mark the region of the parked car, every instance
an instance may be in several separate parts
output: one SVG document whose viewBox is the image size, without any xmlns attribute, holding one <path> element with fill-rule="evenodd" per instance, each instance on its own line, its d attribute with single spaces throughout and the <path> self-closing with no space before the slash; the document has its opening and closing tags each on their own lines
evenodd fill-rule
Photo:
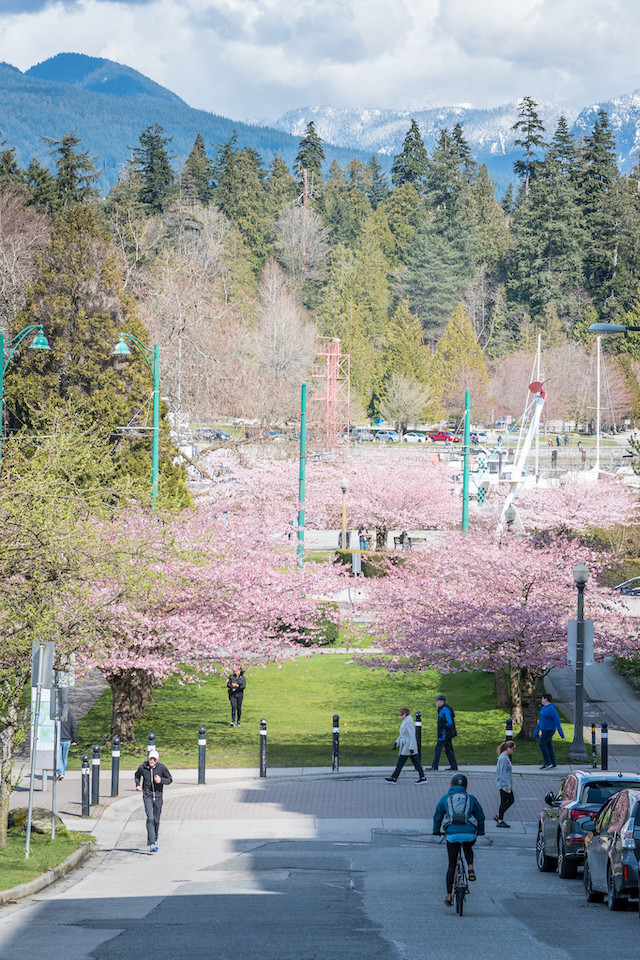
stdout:
<svg viewBox="0 0 640 960">
<path fill-rule="evenodd" d="M 372 432 L 364 428 L 351 428 L 349 432 L 350 441 L 365 442 L 372 442 L 375 438 Z"/>
<path fill-rule="evenodd" d="M 556 870 L 563 879 L 575 878 L 578 867 L 584 860 L 585 838 L 588 831 L 583 824 L 584 817 L 595 817 L 604 803 L 624 788 L 634 788 L 640 790 L 640 775 L 577 770 L 568 775 L 556 792 L 551 791 L 544 797 L 547 807 L 540 815 L 536 844 L 536 860 L 538 868 L 542 873 Z"/>
<path fill-rule="evenodd" d="M 425 435 L 416 431 L 409 431 L 404 434 L 403 438 L 403 442 L 410 443 L 424 443 L 428 442 Z"/>
<path fill-rule="evenodd" d="M 638 861 L 640 854 L 640 788 L 624 788 L 609 799 L 595 818 L 583 817 L 582 827 L 588 831 L 585 843 L 584 879 L 585 895 L 588 902 L 601 901 L 606 897 L 609 910 L 623 910 L 630 898 L 638 897 L 639 882 Z"/>
<path fill-rule="evenodd" d="M 444 431 L 439 431 L 437 432 L 428 434 L 429 440 L 436 442 L 453 442 L 455 443 L 460 442 L 461 438 Z"/>
<path fill-rule="evenodd" d="M 472 444 L 477 445 L 482 444 L 486 444 L 488 438 L 486 432 L 480 431 L 478 432 L 471 432 L 470 437 Z"/>
<path fill-rule="evenodd" d="M 380 442 L 393 443 L 400 442 L 401 438 L 397 431 L 393 430 L 378 430 L 375 434 L 376 441 Z"/>
</svg>

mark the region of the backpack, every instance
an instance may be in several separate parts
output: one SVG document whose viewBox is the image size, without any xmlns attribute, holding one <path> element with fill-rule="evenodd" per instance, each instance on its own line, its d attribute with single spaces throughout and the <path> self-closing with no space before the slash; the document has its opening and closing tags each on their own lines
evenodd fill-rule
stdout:
<svg viewBox="0 0 640 960">
<path fill-rule="evenodd" d="M 470 814 L 471 800 L 470 796 L 466 793 L 457 792 L 447 796 L 447 812 L 442 821 L 442 828 L 446 828 L 451 825 L 461 826 L 462 825 L 471 825 L 477 828 L 477 819 Z"/>
<path fill-rule="evenodd" d="M 457 731 L 455 721 L 455 713 L 453 709 L 449 707 L 450 712 L 452 721 L 450 735 L 449 735 L 451 739 L 457 736 Z"/>
</svg>

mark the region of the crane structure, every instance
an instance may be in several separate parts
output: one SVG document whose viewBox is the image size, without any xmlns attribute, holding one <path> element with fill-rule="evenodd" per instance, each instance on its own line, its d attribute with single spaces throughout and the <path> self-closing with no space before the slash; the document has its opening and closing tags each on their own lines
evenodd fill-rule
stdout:
<svg viewBox="0 0 640 960">
<path fill-rule="evenodd" d="M 333 449 L 340 446 L 345 447 L 348 453 L 350 418 L 350 355 L 341 352 L 341 343 L 339 338 L 322 337 L 317 340 L 315 362 L 310 379 L 310 389 L 309 407 L 307 420 L 309 427 L 310 438 L 315 437 L 318 443 L 328 449 Z"/>
</svg>

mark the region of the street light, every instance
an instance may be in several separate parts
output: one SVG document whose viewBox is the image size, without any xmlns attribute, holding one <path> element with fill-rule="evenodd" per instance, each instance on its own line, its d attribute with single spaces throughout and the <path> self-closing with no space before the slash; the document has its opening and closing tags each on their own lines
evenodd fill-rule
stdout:
<svg viewBox="0 0 640 960">
<path fill-rule="evenodd" d="M 342 549 L 346 549 L 346 495 L 348 487 L 348 483 L 347 479 L 343 477 L 340 482 L 340 485 L 342 493 L 342 538 L 341 545 Z"/>
<path fill-rule="evenodd" d="M 131 334 L 126 334 L 121 332 L 119 340 L 113 351 L 113 355 L 121 357 L 132 356 L 126 341 L 132 342 L 139 350 L 153 378 L 152 438 L 152 475 L 151 492 L 152 506 L 157 508 L 159 481 L 159 351 L 158 342 L 156 341 L 152 350 L 141 343 L 139 339 Z"/>
<path fill-rule="evenodd" d="M 585 632 L 584 609 L 584 591 L 589 575 L 589 567 L 581 561 L 574 566 L 573 575 L 578 592 L 576 644 L 576 664 L 574 730 L 574 738 L 569 753 L 569 760 L 587 761 L 587 754 L 583 733 L 584 677 L 584 644 Z"/>
<path fill-rule="evenodd" d="M 3 333 L 0 329 L 0 461 L 2 457 L 2 445 L 4 433 L 4 375 L 11 359 L 16 350 L 26 337 L 35 332 L 36 334 L 28 349 L 49 350 L 50 346 L 43 332 L 43 324 L 33 324 L 24 328 L 6 343 L 9 351 L 6 361 L 4 355 L 5 349 L 5 342 Z"/>
</svg>

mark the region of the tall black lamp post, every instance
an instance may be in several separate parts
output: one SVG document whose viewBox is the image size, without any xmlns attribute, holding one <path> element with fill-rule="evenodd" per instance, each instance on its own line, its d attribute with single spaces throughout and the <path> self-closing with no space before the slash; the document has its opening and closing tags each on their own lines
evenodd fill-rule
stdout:
<svg viewBox="0 0 640 960">
<path fill-rule="evenodd" d="M 583 734 L 584 678 L 584 644 L 585 632 L 584 609 L 584 591 L 589 575 L 589 569 L 586 564 L 581 561 L 574 566 L 573 575 L 578 592 L 576 641 L 575 690 L 574 738 L 569 751 L 569 759 L 575 761 L 587 761 L 587 752 Z"/>
</svg>

